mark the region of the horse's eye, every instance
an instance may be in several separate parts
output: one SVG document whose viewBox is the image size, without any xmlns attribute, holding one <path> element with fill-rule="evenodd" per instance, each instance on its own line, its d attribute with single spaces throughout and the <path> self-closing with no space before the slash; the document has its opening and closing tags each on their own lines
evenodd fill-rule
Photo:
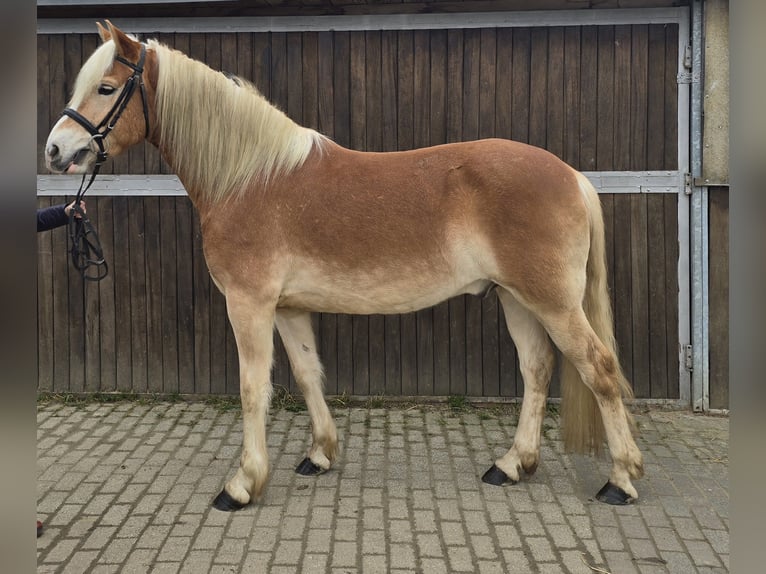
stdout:
<svg viewBox="0 0 766 574">
<path fill-rule="evenodd" d="M 98 94 L 103 95 L 111 95 L 115 90 L 115 88 L 111 86 L 104 84 L 103 84 L 98 87 Z"/>
</svg>

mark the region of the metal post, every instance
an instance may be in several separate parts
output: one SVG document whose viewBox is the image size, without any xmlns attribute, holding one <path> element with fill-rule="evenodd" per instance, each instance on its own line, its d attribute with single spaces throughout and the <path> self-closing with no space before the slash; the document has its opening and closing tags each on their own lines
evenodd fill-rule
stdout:
<svg viewBox="0 0 766 574">
<path fill-rule="evenodd" d="M 704 41 L 703 34 L 703 5 L 701 0 L 692 0 L 692 43 L 691 114 L 690 155 L 691 181 L 691 234 L 692 350 L 693 369 L 692 374 L 692 407 L 694 411 L 704 411 L 709 409 L 709 350 L 708 263 L 708 187 L 698 185 L 702 172 L 702 133 Z"/>
</svg>

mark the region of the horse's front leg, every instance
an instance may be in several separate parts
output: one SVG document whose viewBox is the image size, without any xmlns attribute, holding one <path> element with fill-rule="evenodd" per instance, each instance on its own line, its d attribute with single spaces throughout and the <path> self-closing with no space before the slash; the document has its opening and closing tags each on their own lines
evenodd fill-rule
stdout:
<svg viewBox="0 0 766 574">
<path fill-rule="evenodd" d="M 277 309 L 276 325 L 288 355 L 295 378 L 304 396 L 311 420 L 313 441 L 307 456 L 296 468 L 297 473 L 307 476 L 318 474 L 330 468 L 338 453 L 337 430 L 331 414 L 324 398 L 323 387 L 323 370 L 317 351 L 315 338 L 311 323 L 311 318 L 308 312 L 285 309 Z"/>
<path fill-rule="evenodd" d="M 226 294 L 228 314 L 237 343 L 239 357 L 240 379 L 240 388 L 243 422 L 243 446 L 239 469 L 212 504 L 216 509 L 226 511 L 238 510 L 254 499 L 259 498 L 268 480 L 268 458 L 266 438 L 266 420 L 270 404 L 272 388 L 270 377 L 273 358 L 273 334 L 275 306 L 256 302 L 251 297 Z"/>
</svg>

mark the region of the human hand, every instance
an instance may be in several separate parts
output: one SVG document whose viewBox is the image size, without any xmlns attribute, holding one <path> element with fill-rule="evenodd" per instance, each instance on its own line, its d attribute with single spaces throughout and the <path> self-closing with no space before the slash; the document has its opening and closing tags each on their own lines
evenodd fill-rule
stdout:
<svg viewBox="0 0 766 574">
<path fill-rule="evenodd" d="M 73 202 L 65 207 L 65 212 L 67 216 L 69 216 L 75 204 L 74 200 Z M 79 203 L 79 206 L 83 213 L 84 214 L 87 212 L 86 207 L 85 201 L 81 200 Z M 80 218 L 82 217 L 79 213 L 75 213 L 75 217 Z"/>
</svg>

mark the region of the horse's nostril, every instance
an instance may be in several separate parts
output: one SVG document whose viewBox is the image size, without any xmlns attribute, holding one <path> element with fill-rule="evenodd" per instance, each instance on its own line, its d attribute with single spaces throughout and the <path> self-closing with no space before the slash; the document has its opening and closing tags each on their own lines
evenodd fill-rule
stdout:
<svg viewBox="0 0 766 574">
<path fill-rule="evenodd" d="M 59 154 L 59 150 L 58 146 L 54 144 L 50 144 L 47 149 L 47 154 L 49 158 L 56 158 Z"/>
</svg>

